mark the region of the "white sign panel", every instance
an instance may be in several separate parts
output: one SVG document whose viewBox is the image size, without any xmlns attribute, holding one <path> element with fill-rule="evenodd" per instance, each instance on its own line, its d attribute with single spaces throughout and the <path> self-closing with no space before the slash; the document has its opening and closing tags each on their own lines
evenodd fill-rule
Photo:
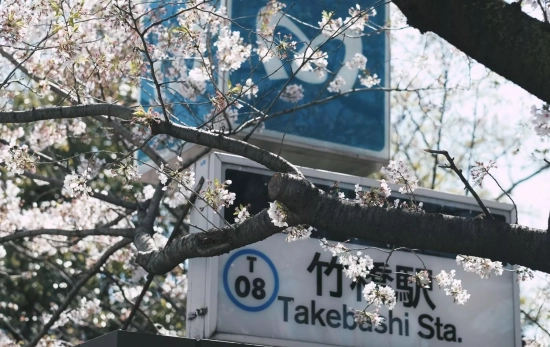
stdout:
<svg viewBox="0 0 550 347">
<path fill-rule="evenodd" d="M 422 262 L 411 252 L 394 252 L 385 269 L 384 264 L 388 254 L 378 250 L 365 250 L 375 260 L 375 267 L 364 281 L 353 282 L 342 273 L 342 268 L 330 252 L 323 251 L 317 239 L 286 243 L 284 235 L 276 235 L 261 242 L 232 252 L 219 258 L 218 279 L 219 284 L 216 326 L 216 333 L 226 334 L 241 335 L 278 339 L 277 343 L 260 339 L 245 339 L 249 342 L 293 346 L 299 341 L 308 342 L 312 345 L 357 346 L 450 346 L 454 345 L 475 346 L 515 346 L 517 338 L 515 328 L 515 305 L 514 298 L 517 294 L 512 273 L 508 272 L 501 276 L 483 280 L 477 275 L 460 270 L 454 259 L 420 255 L 427 269 L 435 275 L 444 270 L 457 269 L 457 276 L 471 295 L 466 305 L 457 305 L 442 289 L 434 288 L 425 289 L 408 282 L 408 276 L 423 269 Z M 372 280 L 378 281 L 382 277 L 382 284 L 390 285 L 395 290 L 398 303 L 392 311 L 382 308 L 379 313 L 387 319 L 379 326 L 357 325 L 349 308 L 362 309 L 367 305 L 362 295 L 363 286 Z M 346 244 L 349 248 L 357 248 L 362 246 Z"/>
<path fill-rule="evenodd" d="M 457 277 L 471 296 L 466 305 L 458 305 L 439 287 L 424 289 L 407 282 L 408 275 L 424 269 L 422 263 L 412 252 L 394 252 L 384 270 L 387 253 L 374 249 L 364 250 L 376 263 L 371 274 L 393 288 L 397 295 L 397 304 L 393 312 L 382 308 L 380 312 L 386 319 L 382 325 L 375 327 L 355 324 L 350 308 L 363 309 L 367 305 L 361 294 L 364 285 L 374 279 L 370 276 L 356 283 L 345 277 L 340 266 L 332 255 L 321 248 L 317 238 L 289 243 L 284 241 L 285 235 L 275 235 L 263 241 L 233 251 L 220 257 L 190 259 L 189 264 L 189 287 L 187 303 L 187 335 L 194 338 L 206 338 L 253 343 L 258 345 L 303 347 L 330 346 L 521 346 L 521 334 L 519 321 L 519 287 L 511 273 L 482 280 L 478 275 L 464 272 L 454 259 L 424 254 L 419 254 L 427 269 L 436 275 L 443 271 L 457 270 Z M 241 157 L 214 152 L 200 160 L 196 166 L 196 176 L 208 179 L 232 180 L 231 191 L 236 193 L 235 206 L 250 204 L 251 214 L 268 207 L 267 185 L 272 174 L 259 165 Z M 482 211 L 472 198 L 448 194 L 419 188 L 415 193 L 416 200 L 424 203 L 424 209 L 431 213 L 441 213 L 472 218 Z M 328 189 L 335 181 L 348 198 L 353 198 L 356 182 L 363 187 L 377 187 L 379 183 L 371 179 L 300 167 L 301 172 L 319 188 Z M 224 224 L 217 214 L 206 208 L 200 211 L 193 208 L 190 220 L 199 228 L 191 228 L 192 233 Z M 510 205 L 484 201 L 498 219 L 513 223 Z M 227 220 L 232 221 L 234 209 L 222 211 Z M 391 185 L 393 195 L 401 199 L 408 198 L 398 194 L 396 186 Z M 365 247 L 352 242 L 346 246 L 354 249 Z M 202 201 L 197 201 L 197 208 L 206 207 Z M 321 231 L 316 231 L 316 235 L 326 235 Z"/>
</svg>

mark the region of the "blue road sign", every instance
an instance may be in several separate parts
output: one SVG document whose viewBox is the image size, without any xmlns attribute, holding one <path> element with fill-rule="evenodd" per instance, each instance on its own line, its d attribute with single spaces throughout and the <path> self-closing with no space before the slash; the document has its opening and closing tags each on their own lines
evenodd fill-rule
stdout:
<svg viewBox="0 0 550 347">
<path fill-rule="evenodd" d="M 300 53 L 309 48 L 318 48 L 329 55 L 327 68 L 330 72 L 320 76 L 314 72 L 300 72 L 292 78 L 293 70 L 298 66 L 288 63 L 281 67 L 282 63 L 276 56 L 261 64 L 258 54 L 253 55 L 239 70 L 231 73 L 231 82 L 244 84 L 247 78 L 251 78 L 259 87 L 258 98 L 254 105 L 258 110 L 267 109 L 274 99 L 285 85 L 294 84 L 302 86 L 304 98 L 296 104 L 278 99 L 270 110 L 269 114 L 279 113 L 288 110 L 285 116 L 266 121 L 266 129 L 284 133 L 288 127 L 287 134 L 373 151 L 381 151 L 386 147 L 387 134 L 385 93 L 381 91 L 364 91 L 336 98 L 325 103 L 293 111 L 294 106 L 300 106 L 335 95 L 327 91 L 322 92 L 333 78 L 340 75 L 347 83 L 340 89 L 344 92 L 356 88 L 363 88 L 358 81 L 359 69 L 350 69 L 344 64 L 357 53 L 361 53 L 368 59 L 367 68 L 371 75 L 377 74 L 381 81 L 382 86 L 387 85 L 386 74 L 387 66 L 387 39 L 385 33 L 371 28 L 366 28 L 363 35 L 347 30 L 346 34 L 327 41 L 328 37 L 322 34 L 319 29 L 303 24 L 307 23 L 317 27 L 323 11 L 334 13 L 333 18 L 349 18 L 349 9 L 356 6 L 358 0 L 342 0 L 340 1 L 281 1 L 287 6 L 283 9 L 289 16 L 275 16 L 271 23 L 278 25 L 274 31 L 276 39 L 291 34 L 293 40 L 297 42 L 296 50 Z M 257 34 L 262 24 L 259 15 L 266 4 L 267 0 L 228 0 L 228 7 L 233 23 L 232 30 L 239 30 L 244 39 L 254 45 L 263 39 Z M 383 2 L 368 0 L 359 2 L 362 8 L 375 7 L 377 14 L 368 21 L 374 29 L 385 25 L 386 7 Z M 240 120 L 246 119 L 246 109 L 241 111 Z"/>
<path fill-rule="evenodd" d="M 238 110 L 237 124 L 260 115 L 257 110 L 268 111 L 269 116 L 278 115 L 265 122 L 266 133 L 273 131 L 270 136 L 280 137 L 284 132 L 292 137 L 292 141 L 304 143 L 308 147 L 338 148 L 341 153 L 347 151 L 387 160 L 388 152 L 389 118 L 387 96 L 384 91 L 366 88 L 359 82 L 359 77 L 378 75 L 382 86 L 388 86 L 388 41 L 385 32 L 378 29 L 384 26 L 387 15 L 387 4 L 374 0 L 360 1 L 361 9 L 376 8 L 377 15 L 369 17 L 369 26 L 361 33 L 349 30 L 329 40 L 319 29 L 322 13 L 333 13 L 333 19 L 350 17 L 349 8 L 355 8 L 357 0 L 322 1 L 299 1 L 283 0 L 285 17 L 280 12 L 272 16 L 270 24 L 276 26 L 274 32 L 275 42 L 287 35 L 293 35 L 291 40 L 297 42 L 296 48 L 288 51 L 288 56 L 284 58 L 275 56 L 267 61 L 261 61 L 257 51 L 253 51 L 251 55 L 239 69 L 213 77 L 221 84 L 217 87 L 226 91 L 228 79 L 232 85 L 240 84 L 244 86 L 249 78 L 258 88 L 257 97 L 247 100 L 254 108 L 246 105 Z M 195 87 L 187 85 L 190 70 L 199 64 L 196 59 L 188 59 L 178 65 L 183 71 L 180 77 L 182 82 L 174 83 L 173 76 L 167 77 L 166 72 L 175 67 L 170 59 L 158 62 L 157 77 L 163 84 L 164 102 L 180 121 L 190 126 L 201 126 L 213 109 L 210 99 L 216 96 L 216 90 L 210 82 L 206 82 L 203 93 L 196 98 L 189 99 L 182 90 Z M 258 33 L 262 30 L 264 9 L 269 0 L 225 0 L 220 5 L 226 5 L 228 15 L 231 20 L 231 30 L 239 31 L 244 43 L 256 48 L 263 39 Z M 320 74 L 313 71 L 295 72 L 298 65 L 295 58 L 307 50 L 318 49 L 328 55 L 326 70 Z M 140 102 L 144 107 L 157 104 L 155 100 L 156 90 L 148 77 L 142 80 Z M 367 57 L 367 74 L 359 68 L 349 68 L 346 64 L 357 52 Z M 279 95 L 287 87 L 299 89 L 304 96 L 299 101 Z M 346 81 L 340 88 L 343 96 L 327 91 L 327 85 L 336 79 Z M 166 6 L 167 18 L 180 10 L 180 6 Z M 171 30 L 178 26 L 176 16 L 164 24 Z M 213 45 L 204 55 L 211 54 L 215 64 L 217 47 Z M 363 91 L 345 94 L 355 88 Z M 149 41 L 155 45 L 154 34 Z M 174 146 L 166 143 L 165 148 Z M 322 102 L 328 97 L 332 100 Z M 138 158 L 144 158 L 140 152 Z"/>
</svg>

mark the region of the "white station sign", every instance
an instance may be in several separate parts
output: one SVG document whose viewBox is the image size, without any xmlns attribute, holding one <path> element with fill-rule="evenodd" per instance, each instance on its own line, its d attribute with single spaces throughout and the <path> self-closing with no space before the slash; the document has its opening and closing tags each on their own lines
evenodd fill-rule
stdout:
<svg viewBox="0 0 550 347">
<path fill-rule="evenodd" d="M 320 247 L 320 241 L 316 238 L 288 243 L 282 233 L 262 241 L 214 258 L 197 258 L 189 260 L 189 277 L 187 333 L 189 337 L 234 341 L 270 346 L 312 347 L 317 346 L 493 346 L 505 347 L 521 346 L 521 333 L 519 319 L 519 287 L 512 272 L 506 272 L 501 276 L 482 279 L 476 274 L 464 272 L 453 258 L 419 254 L 428 271 L 437 276 L 441 270 L 456 270 L 456 276 L 471 296 L 465 305 L 458 305 L 435 284 L 432 288 L 425 289 L 407 281 L 409 275 L 425 268 L 415 253 L 395 251 L 384 268 L 388 253 L 376 248 L 363 250 L 376 262 L 370 276 L 355 282 L 345 276 L 335 257 Z M 259 165 L 241 157 L 214 152 L 200 160 L 196 167 L 196 176 L 208 179 L 233 180 L 230 190 L 237 194 L 236 206 L 250 204 L 253 214 L 268 205 L 267 183 L 271 173 Z M 357 325 L 349 308 L 360 310 L 367 306 L 362 294 L 363 286 L 373 280 L 392 287 L 396 291 L 397 304 L 392 311 L 382 308 L 379 313 L 386 318 L 380 326 Z M 472 217 L 481 212 L 474 199 L 419 188 L 415 193 L 416 201 L 423 201 L 425 211 Z M 364 187 L 376 187 L 380 183 L 370 179 L 305 168 L 300 168 L 304 175 L 319 187 L 328 187 L 336 181 L 349 199 L 353 197 L 353 186 L 357 183 Z M 198 232 L 223 223 L 217 214 L 209 209 L 201 211 L 194 209 L 190 218 L 200 229 L 192 227 L 191 232 Z M 510 205 L 486 201 L 485 203 L 498 218 L 513 223 Z M 345 245 L 352 249 L 366 247 L 352 242 Z M 230 220 L 234 209 L 225 212 L 225 218 Z M 204 206 L 203 202 L 197 201 L 198 209 Z M 407 198 L 395 193 L 397 198 Z"/>
<path fill-rule="evenodd" d="M 514 298 L 517 294 L 512 273 L 506 272 L 501 276 L 483 280 L 477 275 L 460 270 L 454 259 L 420 255 L 427 269 L 435 275 L 444 270 L 457 269 L 457 276 L 471 295 L 466 305 L 458 305 L 437 286 L 426 289 L 408 282 L 408 276 L 424 268 L 414 253 L 394 251 L 385 269 L 384 264 L 388 254 L 378 250 L 365 250 L 375 260 L 375 267 L 371 272 L 376 282 L 382 277 L 381 283 L 390 285 L 395 290 L 398 302 L 393 310 L 381 309 L 380 313 L 386 318 L 380 326 L 357 325 L 349 308 L 362 309 L 367 305 L 362 295 L 364 285 L 374 279 L 369 276 L 363 281 L 353 282 L 342 273 L 342 268 L 330 252 L 323 251 L 317 239 L 285 243 L 285 235 L 276 235 L 271 238 L 219 257 L 218 281 L 219 285 L 216 329 L 218 333 L 253 336 L 282 340 L 295 340 L 287 344 L 276 344 L 293 346 L 296 341 L 339 346 L 450 346 L 460 344 L 467 346 L 515 346 L 517 338 L 515 328 L 516 312 Z M 360 245 L 345 244 L 352 249 Z M 248 341 L 260 343 L 261 339 Z"/>
</svg>

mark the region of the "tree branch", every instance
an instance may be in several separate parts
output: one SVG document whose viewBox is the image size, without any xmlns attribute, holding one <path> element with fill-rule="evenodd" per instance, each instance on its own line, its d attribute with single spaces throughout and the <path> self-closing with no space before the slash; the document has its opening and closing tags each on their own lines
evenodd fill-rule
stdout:
<svg viewBox="0 0 550 347">
<path fill-rule="evenodd" d="M 10 241 L 27 237 L 32 238 L 42 235 L 53 235 L 84 238 L 83 237 L 100 235 L 109 236 L 121 236 L 131 238 L 136 230 L 132 228 L 122 229 L 95 228 L 97 229 L 81 230 L 48 229 L 42 229 L 18 231 L 14 233 L 0 238 L 0 244 Z"/>
<path fill-rule="evenodd" d="M 43 120 L 60 119 L 68 119 L 106 115 L 127 120 L 131 120 L 133 116 L 133 110 L 127 107 L 113 104 L 93 104 L 89 105 L 84 105 L 68 106 L 34 109 L 27 111 L 0 112 L 0 124 L 13 123 L 29 123 Z"/>
<path fill-rule="evenodd" d="M 334 198 L 311 185 L 308 181 L 293 175 L 276 173 L 269 183 L 269 199 L 280 201 L 298 216 L 301 224 L 307 224 L 346 238 L 361 238 L 414 249 L 424 249 L 455 254 L 463 254 L 503 261 L 550 273 L 550 253 L 548 249 L 550 238 L 546 231 L 517 225 L 512 225 L 495 220 L 463 218 L 439 214 L 423 213 L 412 213 L 397 209 L 388 210 L 376 207 L 368 207 Z"/>
<path fill-rule="evenodd" d="M 265 166 L 267 168 L 276 172 L 293 173 L 301 176 L 302 175 L 296 167 L 281 157 L 255 146 L 242 141 L 194 128 L 161 122 L 160 124 L 152 123 L 151 128 L 153 134 L 165 134 L 183 140 L 208 147 L 222 150 L 245 157 Z"/>
<path fill-rule="evenodd" d="M 264 210 L 240 224 L 235 224 L 231 227 L 227 226 L 221 229 L 214 228 L 205 232 L 190 234 L 176 240 L 162 250 L 158 250 L 151 236 L 144 233 L 137 233 L 134 239 L 134 243 L 139 252 L 135 261 L 148 272 L 154 274 L 163 274 L 168 272 L 186 259 L 201 257 L 210 257 L 220 255 L 230 251 L 262 240 L 285 229 L 275 226 L 272 222 L 265 209 Z M 290 216 L 287 222 L 290 226 L 298 224 L 295 216 Z"/>
<path fill-rule="evenodd" d="M 547 102 L 550 102 L 550 64 L 546 63 L 550 60 L 550 25 L 531 17 L 517 8 L 501 0 L 392 0 L 407 18 L 409 25 L 416 28 L 422 32 L 432 31 L 466 54 L 507 79 L 517 84 L 532 94 Z M 521 68 L 526 65 L 530 68 Z"/>
</svg>

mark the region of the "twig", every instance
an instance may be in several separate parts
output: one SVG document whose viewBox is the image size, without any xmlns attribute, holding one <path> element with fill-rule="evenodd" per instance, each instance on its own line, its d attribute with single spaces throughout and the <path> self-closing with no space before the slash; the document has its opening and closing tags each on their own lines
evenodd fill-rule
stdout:
<svg viewBox="0 0 550 347">
<path fill-rule="evenodd" d="M 511 201 L 514 207 L 516 216 L 516 220 L 515 224 L 519 224 L 518 213 L 518 209 L 516 204 L 512 198 L 502 187 L 493 175 L 488 172 L 488 169 L 487 171 L 487 175 L 489 175 L 495 182 L 498 186 L 503 192 Z"/>
<path fill-rule="evenodd" d="M 478 204 L 481 208 L 486 216 L 492 218 L 490 219 L 495 219 L 493 215 L 491 215 L 489 211 L 473 188 L 466 179 L 462 173 L 462 170 L 458 169 L 453 160 L 447 151 L 443 150 L 436 150 L 426 149 L 423 151 L 433 154 L 440 154 L 445 156 L 449 163 L 449 166 L 439 166 L 445 168 L 449 168 L 453 170 L 459 177 L 465 186 L 466 189 L 471 192 L 473 197 L 474 197 Z"/>
<path fill-rule="evenodd" d="M 124 322 L 124 324 L 121 330 L 127 330 L 129 325 L 132 321 L 136 313 L 139 309 L 139 307 L 144 296 L 151 284 L 153 280 L 155 275 L 151 274 L 149 274 L 140 294 L 136 300 L 128 317 Z"/>
</svg>

